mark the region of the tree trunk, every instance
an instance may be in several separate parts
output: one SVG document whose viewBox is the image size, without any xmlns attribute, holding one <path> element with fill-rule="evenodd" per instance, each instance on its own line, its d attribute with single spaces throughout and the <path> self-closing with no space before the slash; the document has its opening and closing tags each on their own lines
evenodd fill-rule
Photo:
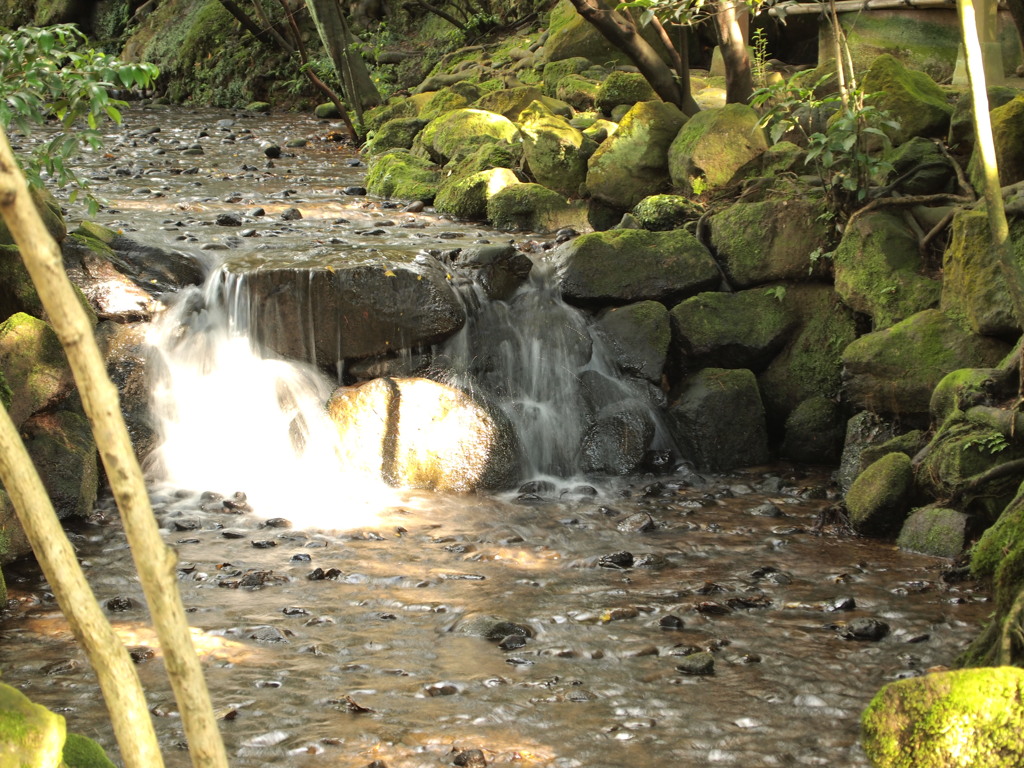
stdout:
<svg viewBox="0 0 1024 768">
<path fill-rule="evenodd" d="M 640 35 L 634 22 L 625 14 L 599 6 L 600 0 L 570 0 L 584 19 L 597 28 L 604 37 L 631 59 L 661 99 L 680 107 L 688 115 L 695 114 L 694 105 L 691 98 L 688 103 L 672 69 L 665 63 L 649 43 Z"/>
<path fill-rule="evenodd" d="M 365 63 L 354 49 L 356 40 L 349 29 L 346 19 L 339 6 L 338 0 L 306 0 L 306 4 L 325 48 L 330 56 L 343 87 L 344 94 L 361 122 L 364 109 L 378 105 L 382 102 L 380 95 L 372 81 Z"/>
<path fill-rule="evenodd" d="M 737 0 L 719 0 L 716 5 L 715 21 L 718 38 L 725 66 L 726 84 L 726 103 L 748 103 L 753 92 L 753 80 L 745 38 L 740 21 L 739 14 L 743 12 L 741 3 Z"/>
<path fill-rule="evenodd" d="M 0 213 L 17 243 L 23 260 L 67 357 L 112 490 L 117 503 L 139 577 L 160 642 L 168 674 L 181 715 L 193 765 L 197 768 L 227 768 L 227 760 L 177 585 L 176 555 L 162 540 L 119 405 L 118 393 L 109 377 L 84 310 L 64 270 L 60 249 L 48 234 L 32 204 L 28 202 L 28 190 L 4 134 L 0 130 Z"/>
</svg>

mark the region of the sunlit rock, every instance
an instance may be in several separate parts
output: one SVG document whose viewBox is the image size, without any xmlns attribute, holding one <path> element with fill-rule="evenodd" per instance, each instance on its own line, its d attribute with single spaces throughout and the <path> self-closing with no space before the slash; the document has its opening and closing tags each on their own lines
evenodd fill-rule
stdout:
<svg viewBox="0 0 1024 768">
<path fill-rule="evenodd" d="M 638 72 L 627 72 L 615 70 L 601 84 L 595 99 L 595 106 L 609 115 L 616 106 L 626 105 L 630 107 L 639 102 L 653 101 L 659 99 L 653 89 L 643 75 Z"/>
<path fill-rule="evenodd" d="M 566 201 L 565 196 L 539 184 L 523 183 L 506 186 L 490 197 L 487 203 L 487 218 L 495 228 L 506 231 L 552 232 L 565 227 L 583 227 L 585 217 L 584 208 Z"/>
<path fill-rule="evenodd" d="M 439 176 L 432 162 L 413 155 L 401 148 L 393 148 L 374 158 L 371 162 L 366 178 L 366 186 L 369 194 L 387 198 L 394 198 L 402 200 L 419 200 L 429 204 L 433 201 L 436 194 Z"/>
<path fill-rule="evenodd" d="M 473 108 L 486 110 L 500 114 L 515 122 L 520 122 L 522 118 L 521 113 L 537 101 L 547 113 L 567 118 L 573 117 L 573 110 L 571 106 L 563 101 L 544 95 L 541 89 L 535 86 L 521 86 L 514 88 L 493 91 L 481 97 L 473 104 Z"/>
<path fill-rule="evenodd" d="M 596 142 L 586 138 L 581 131 L 570 125 L 564 116 L 553 114 L 540 100 L 532 103 L 520 114 L 519 123 L 524 139 L 525 158 L 530 172 L 538 183 L 570 197 L 576 196 L 587 175 L 587 160 L 597 147 Z"/>
<path fill-rule="evenodd" d="M 9 412 L 12 421 L 18 428 L 33 414 L 45 409 L 52 410 L 67 402 L 74 394 L 74 384 L 70 368 L 55 332 L 43 321 L 20 312 L 0 324 L 0 368 L 11 393 Z"/>
<path fill-rule="evenodd" d="M 519 130 L 508 118 L 490 111 L 469 108 L 454 110 L 432 120 L 417 136 L 413 152 L 443 166 L 454 158 L 465 157 L 482 144 L 495 143 L 516 144 L 521 141 Z"/>
<path fill-rule="evenodd" d="M 669 171 L 673 185 L 687 195 L 721 188 L 731 183 L 739 170 L 767 149 L 768 144 L 757 113 L 749 106 L 737 103 L 727 105 L 719 109 L 704 110 L 687 121 L 669 147 L 668 161 Z"/>
<path fill-rule="evenodd" d="M 64 718 L 31 701 L 20 690 L 5 684 L 0 684 L 0 764 L 7 766 L 16 766 L 28 768 L 52 768 L 63 765 L 62 752 L 66 735 L 66 726 Z"/>
<path fill-rule="evenodd" d="M 442 181 L 434 201 L 436 212 L 467 220 L 481 220 L 486 217 L 488 200 L 507 186 L 521 183 L 513 171 L 507 168 L 500 167 L 481 171 L 467 175 L 451 176 Z"/>
<path fill-rule="evenodd" d="M 459 389 L 424 378 L 397 379 L 383 378 L 355 387 L 338 388 L 331 397 L 326 407 L 342 438 L 343 463 L 349 468 L 379 474 L 391 485 L 456 492 L 509 487 L 518 478 L 519 468 L 517 442 L 509 423 L 502 413 Z"/>
<path fill-rule="evenodd" d="M 110 247 L 96 239 L 71 233 L 64 241 L 61 248 L 67 273 L 72 281 L 83 293 L 99 319 L 116 319 L 123 322 L 151 319 L 153 312 L 160 306 L 150 294 L 114 267 L 110 261 L 116 257 Z"/>
<path fill-rule="evenodd" d="M 870 94 L 869 103 L 876 108 L 888 112 L 891 119 L 899 124 L 899 128 L 885 128 L 886 132 L 897 146 L 915 136 L 945 136 L 948 132 L 953 109 L 941 88 L 923 71 L 909 68 L 887 53 L 876 57 L 863 79 L 864 92 Z"/>
</svg>

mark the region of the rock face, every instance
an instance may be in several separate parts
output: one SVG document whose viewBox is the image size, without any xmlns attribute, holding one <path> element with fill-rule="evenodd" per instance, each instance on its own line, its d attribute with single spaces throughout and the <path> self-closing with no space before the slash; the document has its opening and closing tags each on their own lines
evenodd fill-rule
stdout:
<svg viewBox="0 0 1024 768">
<path fill-rule="evenodd" d="M 1000 768 L 1024 763 L 1024 742 L 1019 727 L 1024 715 L 1024 671 L 1016 667 L 1001 667 L 953 670 L 902 680 L 888 684 L 876 695 L 862 716 L 862 744 L 872 763 L 880 768 Z"/>
<path fill-rule="evenodd" d="M 465 310 L 448 281 L 444 267 L 434 258 L 424 255 L 400 263 L 380 257 L 354 262 L 344 257 L 326 257 L 304 267 L 287 264 L 277 267 L 269 266 L 237 278 L 231 288 L 248 302 L 250 327 L 258 343 L 280 357 L 312 363 L 335 375 L 339 361 L 380 356 L 439 342 L 459 330 L 465 322 Z"/>
<path fill-rule="evenodd" d="M 499 489 L 509 487 L 518 479 L 519 467 L 517 441 L 507 420 L 499 410 L 489 407 L 461 390 L 427 379 L 417 378 L 398 379 L 380 378 L 361 386 L 337 389 L 328 403 L 328 411 L 338 428 L 346 454 L 343 458 L 347 466 L 378 473 L 391 485 L 445 491 L 466 492 L 478 489 Z"/>
</svg>

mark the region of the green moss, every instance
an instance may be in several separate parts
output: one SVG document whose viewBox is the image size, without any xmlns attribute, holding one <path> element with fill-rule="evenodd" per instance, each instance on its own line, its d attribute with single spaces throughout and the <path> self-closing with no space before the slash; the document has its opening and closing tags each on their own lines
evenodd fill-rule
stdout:
<svg viewBox="0 0 1024 768">
<path fill-rule="evenodd" d="M 899 129 L 887 129 L 894 144 L 899 144 L 915 136 L 943 136 L 947 133 L 953 109 L 941 88 L 923 72 L 908 68 L 890 54 L 882 54 L 875 59 L 863 79 L 863 86 L 865 93 L 871 94 L 870 101 L 874 107 L 889 112 L 900 125 Z"/>
<path fill-rule="evenodd" d="M 520 113 L 520 127 L 523 137 L 524 154 L 527 166 L 535 181 L 568 197 L 576 197 L 587 175 L 587 161 L 597 145 L 572 126 L 564 117 L 553 115 L 541 102 L 533 102 Z"/>
<path fill-rule="evenodd" d="M 553 231 L 570 223 L 571 209 L 564 196 L 539 184 L 526 183 L 507 186 L 491 196 L 487 202 L 487 219 L 498 229 L 509 231 L 525 231 L 542 232 Z"/>
<path fill-rule="evenodd" d="M 63 758 L 66 768 L 116 768 L 114 763 L 109 759 L 104 751 L 95 741 L 75 733 L 68 733 L 63 750 Z"/>
<path fill-rule="evenodd" d="M 559 82 L 564 78 L 571 75 L 578 75 L 592 66 L 591 61 L 583 57 L 573 57 L 546 63 L 543 68 L 542 79 L 545 92 L 550 96 L 555 96 Z"/>
<path fill-rule="evenodd" d="M 549 113 L 561 115 L 563 117 L 571 117 L 572 109 L 564 103 L 545 95 L 540 89 L 534 86 L 521 86 L 515 88 L 499 90 L 487 94 L 479 98 L 474 104 L 474 108 L 487 110 L 504 116 L 510 120 L 518 122 L 522 112 L 536 102 L 542 105 Z"/>
<path fill-rule="evenodd" d="M 871 464 L 856 479 L 847 492 L 846 503 L 852 525 L 858 532 L 873 536 L 886 536 L 894 534 L 901 526 L 908 511 L 908 502 L 914 476 L 909 457 L 901 453 L 892 453 Z"/>
<path fill-rule="evenodd" d="M 999 372 L 994 368 L 967 368 L 953 371 L 942 378 L 934 389 L 930 402 L 930 412 L 933 423 L 941 424 L 957 411 L 962 411 L 985 400 Z"/>
<path fill-rule="evenodd" d="M 1024 671 L 1014 667 L 946 671 L 890 683 L 876 695 L 862 716 L 862 745 L 873 764 L 884 768 L 1003 768 L 1024 762 L 1024 734 L 1019 727 L 1024 717 Z"/>
<path fill-rule="evenodd" d="M 599 83 L 583 76 L 574 74 L 565 76 L 559 80 L 554 92 L 556 98 L 571 105 L 575 109 L 581 111 L 593 109 L 599 89 Z"/>
<path fill-rule="evenodd" d="M 644 228 L 653 231 L 665 231 L 682 227 L 686 222 L 698 219 L 703 212 L 700 206 L 696 204 L 688 198 L 682 196 L 662 194 L 649 196 L 640 201 L 633 209 L 631 213 Z"/>
<path fill-rule="evenodd" d="M 367 189 L 370 194 L 386 198 L 394 198 L 404 200 L 420 200 L 430 204 L 436 195 L 439 176 L 433 165 L 429 161 L 413 156 L 407 151 L 396 149 L 374 158 L 366 178 Z"/>
<path fill-rule="evenodd" d="M 392 148 L 399 148 L 410 149 L 413 145 L 416 136 L 429 121 L 421 118 L 398 118 L 384 123 L 377 131 L 364 148 L 364 152 L 369 155 L 375 155 Z"/>
<path fill-rule="evenodd" d="M 60 765 L 62 745 L 65 739 L 66 729 L 64 718 L 31 701 L 18 690 L 8 685 L 0 683 L 0 743 L 10 746 L 17 759 L 4 764 L 24 768 L 47 768 Z"/>
<path fill-rule="evenodd" d="M 423 105 L 417 116 L 428 121 L 457 109 L 466 108 L 472 101 L 453 86 L 438 90 L 430 100 Z"/>
<path fill-rule="evenodd" d="M 955 558 L 963 551 L 966 541 L 967 517 L 961 511 L 935 506 L 915 510 L 906 521 L 896 542 L 901 549 L 937 557 Z"/>
<path fill-rule="evenodd" d="M 1006 507 L 996 522 L 986 530 L 972 549 L 971 558 L 971 571 L 977 577 L 983 579 L 993 579 L 1002 560 L 1011 552 L 1024 544 L 1024 485 L 1022 485 L 1014 498 Z"/>
<path fill-rule="evenodd" d="M 440 184 L 434 204 L 438 213 L 450 215 L 458 219 L 473 220 L 483 220 L 487 215 L 487 204 L 490 197 L 506 187 L 520 182 L 512 171 L 504 168 L 496 168 L 464 176 L 450 177 Z"/>
<path fill-rule="evenodd" d="M 832 398 L 816 395 L 800 403 L 790 414 L 785 423 L 785 434 L 780 451 L 785 458 L 802 463 L 834 466 L 840 459 L 845 431 L 845 422 L 837 402 Z"/>
<path fill-rule="evenodd" d="M 436 163 L 445 164 L 452 160 L 457 161 L 469 155 L 482 145 L 492 143 L 517 144 L 522 141 L 518 128 L 505 117 L 488 111 L 476 109 L 458 109 L 432 120 L 417 137 L 413 153 L 428 157 Z"/>
<path fill-rule="evenodd" d="M 595 100 L 595 106 L 606 113 L 610 113 L 613 108 L 620 105 L 632 105 L 639 102 L 657 100 L 654 90 L 644 77 L 638 73 L 624 72 L 615 70 L 600 85 Z"/>
<path fill-rule="evenodd" d="M 721 108 L 702 111 L 688 121 L 679 132 L 669 149 L 668 163 L 672 182 L 684 195 L 694 194 L 694 181 L 701 178 L 703 187 L 710 191 L 730 184 L 739 170 L 767 149 L 768 144 L 763 129 L 759 126 L 760 116 L 750 107 L 743 104 L 729 104 Z"/>
<path fill-rule="evenodd" d="M 12 393 L 3 374 L 3 370 L 0 370 L 0 404 L 5 410 L 10 408 Z"/>
<path fill-rule="evenodd" d="M 925 444 L 926 433 L 922 430 L 917 429 L 908 431 L 902 434 L 893 437 L 878 445 L 870 445 L 865 447 L 861 454 L 862 466 L 866 466 L 890 453 L 902 453 L 913 459 Z"/>
</svg>

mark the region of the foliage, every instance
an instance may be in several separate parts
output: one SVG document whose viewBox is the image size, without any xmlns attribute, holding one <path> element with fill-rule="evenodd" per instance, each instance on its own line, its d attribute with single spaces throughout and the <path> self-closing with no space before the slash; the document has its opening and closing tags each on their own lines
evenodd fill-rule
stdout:
<svg viewBox="0 0 1024 768">
<path fill-rule="evenodd" d="M 27 136 L 51 119 L 58 121 L 63 129 L 22 160 L 26 177 L 33 186 L 41 186 L 44 173 L 60 185 L 70 184 L 74 187 L 70 198 L 73 202 L 86 183 L 68 165 L 69 158 L 84 146 L 97 150 L 102 143 L 99 125 L 104 118 L 121 123 L 120 109 L 127 103 L 111 96 L 112 89 L 146 88 L 152 84 L 158 73 L 155 66 L 145 63 L 125 63 L 111 56 L 85 47 L 86 37 L 73 25 L 57 25 L 45 28 L 25 27 L 0 35 L 0 126 Z M 95 199 L 87 195 L 90 211 L 98 207 Z"/>
<path fill-rule="evenodd" d="M 802 86 L 792 80 L 756 90 L 751 102 L 754 107 L 765 111 L 761 121 L 774 145 L 790 132 L 800 135 L 807 147 L 805 162 L 813 166 L 823 185 L 828 209 L 841 221 L 845 221 L 853 210 L 867 202 L 873 183 L 892 170 L 891 164 L 883 158 L 891 142 L 883 128 L 899 128 L 888 113 L 867 103 L 864 93 L 858 89 L 850 90 L 845 101 L 840 94 L 818 96 L 824 84 L 833 75 L 826 75 L 810 87 Z M 814 130 L 813 125 L 825 116 L 830 114 L 822 130 Z"/>
<path fill-rule="evenodd" d="M 979 451 L 986 452 L 992 455 L 999 453 L 1007 449 L 1010 444 L 1006 436 L 999 432 L 994 431 L 971 439 L 963 443 L 963 450 L 967 450 L 972 447 L 977 448 Z"/>
</svg>

